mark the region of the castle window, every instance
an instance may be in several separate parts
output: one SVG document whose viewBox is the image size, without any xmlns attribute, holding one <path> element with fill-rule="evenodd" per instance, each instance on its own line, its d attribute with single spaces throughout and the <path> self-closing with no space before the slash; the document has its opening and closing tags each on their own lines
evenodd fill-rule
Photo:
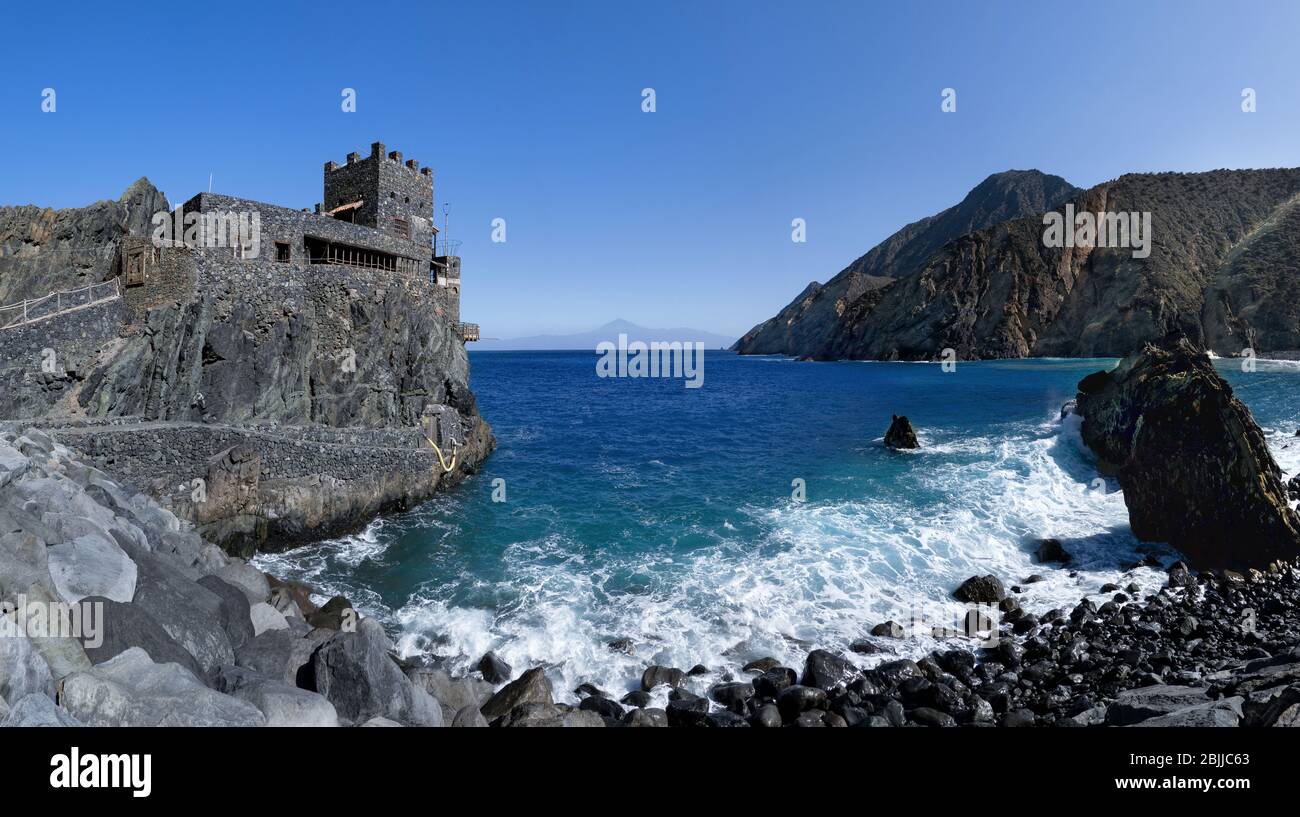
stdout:
<svg viewBox="0 0 1300 817">
<path fill-rule="evenodd" d="M 275 242 L 276 254 L 276 261 L 281 262 L 288 262 L 291 260 L 290 247 L 289 243 L 283 242 Z"/>
<path fill-rule="evenodd" d="M 126 286 L 140 286 L 144 284 L 144 258 L 143 253 L 134 253 L 128 256 L 126 266 Z"/>
<path fill-rule="evenodd" d="M 410 202 L 409 196 L 404 198 L 404 203 L 409 204 Z"/>
<path fill-rule="evenodd" d="M 394 217 L 392 221 L 392 230 L 395 235 L 402 238 L 410 238 L 409 222 L 403 218 Z"/>
</svg>

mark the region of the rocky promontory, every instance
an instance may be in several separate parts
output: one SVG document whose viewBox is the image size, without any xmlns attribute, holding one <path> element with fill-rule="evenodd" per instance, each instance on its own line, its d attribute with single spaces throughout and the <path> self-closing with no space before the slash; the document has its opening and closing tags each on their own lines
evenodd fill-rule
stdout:
<svg viewBox="0 0 1300 817">
<path fill-rule="evenodd" d="M 1133 534 L 1140 539 L 1166 542 L 1181 551 L 1194 566 L 1204 568 L 1261 568 L 1276 560 L 1292 560 L 1300 555 L 1300 519 L 1289 506 L 1280 471 L 1247 407 L 1239 400 L 1205 354 L 1180 337 L 1160 344 L 1150 344 L 1124 359 L 1115 370 L 1097 372 L 1081 380 L 1075 409 L 1082 417 L 1082 438 L 1101 460 L 1101 467 L 1117 474 L 1128 507 Z"/>
<path fill-rule="evenodd" d="M 0 305 L 62 291 L 82 292 L 42 302 L 40 319 L 14 323 L 23 313 L 6 310 L 0 326 L 0 419 L 39 427 L 136 491 L 144 492 L 235 555 L 289 547 L 357 530 L 381 513 L 410 507 L 463 480 L 478 469 L 496 443 L 470 389 L 468 356 L 457 323 L 459 293 L 433 283 L 428 275 L 329 263 L 289 263 L 150 245 L 150 217 L 169 208 L 166 199 L 144 178 L 115 201 L 57 211 L 32 206 L 0 208 Z M 122 260 L 125 246 L 143 247 L 150 271 L 143 285 L 126 286 Z M 56 304 L 81 303 L 90 284 L 97 300 L 72 311 L 57 312 Z M 444 463 L 428 441 L 441 447 Z"/>
</svg>

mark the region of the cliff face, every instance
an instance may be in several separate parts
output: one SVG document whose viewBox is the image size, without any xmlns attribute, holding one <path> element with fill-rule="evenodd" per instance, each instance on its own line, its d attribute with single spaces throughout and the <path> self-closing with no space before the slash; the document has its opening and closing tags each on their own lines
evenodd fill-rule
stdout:
<svg viewBox="0 0 1300 817">
<path fill-rule="evenodd" d="M 141 178 L 129 187 L 117 201 L 100 201 L 86 207 L 57 210 L 35 206 L 0 207 L 0 306 L 44 295 L 55 290 L 76 288 L 105 279 L 113 264 L 113 248 L 123 235 L 148 235 L 151 218 L 155 212 L 168 209 L 167 199 L 145 178 Z"/>
<path fill-rule="evenodd" d="M 1114 371 L 1094 373 L 1080 382 L 1076 409 L 1083 419 L 1082 439 L 1104 462 L 1117 469 L 1134 535 L 1143 540 L 1165 541 L 1182 551 L 1194 566 L 1205 568 L 1263 568 L 1275 560 L 1294 560 L 1300 553 L 1300 518 L 1289 508 L 1279 469 L 1248 409 L 1236 398 L 1229 384 L 1215 371 L 1209 359 L 1184 339 L 1146 347 L 1124 359 Z"/>
<path fill-rule="evenodd" d="M 1000 172 L 987 178 L 956 205 L 937 214 L 909 224 L 860 257 L 824 285 L 813 281 L 798 297 L 773 318 L 756 327 L 739 340 L 734 348 L 744 354 L 773 354 L 833 356 L 833 338 L 844 321 L 844 314 L 856 304 L 872 302 L 879 291 L 899 279 L 915 274 L 938 249 L 959 236 L 1012 219 L 1049 210 L 1080 191 L 1061 178 L 1033 170 Z"/>
<path fill-rule="evenodd" d="M 377 513 L 423 500 L 474 471 L 495 445 L 469 388 L 468 358 L 454 321 L 453 295 L 422 278 L 340 265 L 303 266 L 265 261 L 232 261 L 228 253 L 162 249 L 146 286 L 126 289 L 117 300 L 0 332 L 0 419 L 30 419 L 194 523 L 204 535 L 238 552 L 294 544 L 356 528 Z M 11 239 L 0 259 L 0 290 L 18 299 L 114 276 L 117 245 L 128 236 L 148 236 L 152 214 L 168 205 L 144 180 L 117 202 L 55 213 L 32 208 L 0 208 L 0 230 Z M 238 500 L 212 486 L 227 484 L 231 447 L 243 447 L 256 467 L 240 469 Z M 63 265 L 67 246 L 103 260 L 74 274 Z M 439 466 L 425 431 L 456 461 L 449 470 Z"/>
<path fill-rule="evenodd" d="M 1257 353 L 1300 350 L 1300 280 L 1293 273 L 1300 261 L 1300 169 L 1188 173 L 1132 174 L 1070 196 L 1075 212 L 1151 213 L 1150 255 L 1136 258 L 1132 247 L 1046 247 L 1042 214 L 1025 215 L 952 237 L 909 273 L 846 300 L 832 328 L 813 344 L 770 350 L 829 358 L 886 359 L 932 359 L 951 347 L 962 359 L 1037 356 L 1119 356 L 1173 332 L 1227 356 L 1249 346 Z M 736 346 L 744 354 L 769 350 L 749 341 L 755 330 Z M 1043 210 L 1065 211 L 1060 201 Z"/>
</svg>

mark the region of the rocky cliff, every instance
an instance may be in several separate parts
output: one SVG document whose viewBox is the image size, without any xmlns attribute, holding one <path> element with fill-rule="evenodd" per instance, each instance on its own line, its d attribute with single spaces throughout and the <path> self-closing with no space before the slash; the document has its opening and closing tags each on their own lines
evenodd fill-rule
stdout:
<svg viewBox="0 0 1300 817">
<path fill-rule="evenodd" d="M 1062 178 L 1033 170 L 1001 172 L 988 177 L 955 206 L 906 226 L 857 259 L 824 285 L 813 282 L 776 316 L 754 328 L 734 345 L 742 354 L 775 354 L 824 356 L 831 355 L 831 342 L 847 309 L 861 301 L 871 301 L 875 294 L 897 280 L 914 274 L 943 246 L 959 236 L 1016 218 L 1041 213 L 1056 206 L 1080 192 Z"/>
<path fill-rule="evenodd" d="M 112 270 L 117 242 L 125 235 L 148 235 L 153 214 L 168 207 L 167 199 L 143 176 L 129 187 L 118 200 L 97 202 L 86 207 L 57 210 L 32 205 L 0 208 L 0 306 L 31 298 L 37 298 L 55 290 L 76 288 L 105 279 Z"/>
<path fill-rule="evenodd" d="M 782 353 L 834 359 L 933 359 L 950 347 L 961 359 L 1039 356 L 1119 356 L 1173 332 L 1226 356 L 1250 347 L 1257 353 L 1290 353 L 1300 348 L 1300 278 L 1292 274 L 1300 260 L 1300 169 L 1130 174 L 1047 205 L 1042 210 L 1064 213 L 1068 203 L 1079 213 L 1151 213 L 1152 225 L 1150 255 L 1136 258 L 1132 247 L 1047 247 L 1042 213 L 1023 213 L 947 238 L 919 263 L 891 269 L 891 279 L 837 295 L 836 319 L 812 313 L 819 290 L 812 288 L 777 317 L 750 332 L 735 347 L 743 353 Z M 784 344 L 764 341 L 782 324 L 798 327 L 804 312 L 820 327 L 815 332 L 797 328 L 781 329 L 792 341 Z"/>
<path fill-rule="evenodd" d="M 92 457 L 133 487 L 147 492 L 234 552 L 284 547 L 354 529 L 379 513 L 423 500 L 474 472 L 495 443 L 469 388 L 468 356 L 445 300 L 448 294 L 425 279 L 339 265 L 301 266 L 264 261 L 237 262 L 180 248 L 159 250 L 156 274 L 145 287 L 126 290 L 114 301 L 0 332 L 0 418 L 29 420 Z M 148 236 L 151 215 L 168 203 L 143 179 L 119 200 L 57 212 L 30 207 L 0 208 L 0 290 L 7 302 L 114 276 L 118 245 L 127 236 Z M 430 435 L 449 455 L 455 450 L 454 466 L 442 468 L 425 437 Z M 245 458 L 233 481 L 229 474 L 232 456 Z M 96 258 L 80 266 L 68 259 Z"/>
<path fill-rule="evenodd" d="M 1144 540 L 1165 541 L 1179 549 L 1196 568 L 1263 568 L 1276 560 L 1293 561 L 1300 553 L 1300 519 L 1289 507 L 1280 471 L 1250 413 L 1204 355 L 1182 338 L 1147 347 L 1123 360 L 1115 370 L 1098 372 L 1080 381 L 1076 407 L 1082 418 L 1082 438 L 1108 468 L 1117 472 L 1135 536 Z"/>
</svg>

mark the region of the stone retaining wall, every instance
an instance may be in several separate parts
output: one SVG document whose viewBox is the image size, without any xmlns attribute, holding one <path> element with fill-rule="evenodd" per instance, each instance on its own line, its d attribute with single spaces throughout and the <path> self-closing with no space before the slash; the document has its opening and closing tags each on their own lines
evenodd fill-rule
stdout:
<svg viewBox="0 0 1300 817">
<path fill-rule="evenodd" d="M 247 555 L 258 549 L 280 549 L 355 530 L 381 512 L 405 508 L 455 484 L 476 470 L 494 445 L 488 426 L 476 417 L 466 421 L 447 408 L 440 431 L 446 459 L 452 456 L 451 436 L 457 438 L 455 466 L 449 473 L 442 469 L 419 429 L 348 429 L 266 425 L 243 427 L 191 423 L 102 421 L 41 425 L 53 438 L 84 455 L 129 486 L 157 498 L 163 506 L 197 526 L 201 534 L 236 554 Z M 216 495 L 217 486 L 228 482 L 223 473 L 232 450 L 257 464 L 245 474 L 239 497 Z"/>
<path fill-rule="evenodd" d="M 19 327 L 0 330 L 0 417 L 21 417 L 45 414 L 63 402 L 85 375 L 102 351 L 115 345 L 126 322 L 127 309 L 120 299 L 75 310 Z"/>
</svg>

